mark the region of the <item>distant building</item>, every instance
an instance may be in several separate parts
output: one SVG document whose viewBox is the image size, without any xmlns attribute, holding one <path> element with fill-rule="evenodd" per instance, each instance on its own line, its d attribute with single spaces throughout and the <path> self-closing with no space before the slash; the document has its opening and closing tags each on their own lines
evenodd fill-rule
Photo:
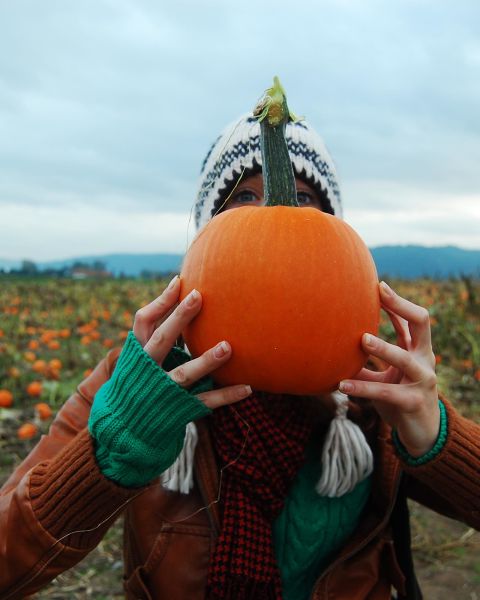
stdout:
<svg viewBox="0 0 480 600">
<path fill-rule="evenodd" d="M 70 274 L 71 278 L 76 280 L 93 279 L 105 279 L 113 277 L 113 274 L 109 271 L 105 269 L 100 270 L 94 269 L 87 267 L 72 267 Z"/>
</svg>

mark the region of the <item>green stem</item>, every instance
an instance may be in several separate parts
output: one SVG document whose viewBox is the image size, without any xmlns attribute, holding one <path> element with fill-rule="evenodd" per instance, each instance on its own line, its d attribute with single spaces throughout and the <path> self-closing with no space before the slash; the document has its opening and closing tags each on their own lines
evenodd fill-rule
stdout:
<svg viewBox="0 0 480 600">
<path fill-rule="evenodd" d="M 284 90 L 276 76 L 273 86 L 266 91 L 265 95 L 254 110 L 254 115 L 258 116 L 260 124 L 260 140 L 262 160 L 262 166 L 264 189 L 264 196 L 267 206 L 281 205 L 298 207 L 295 178 L 285 136 L 286 124 L 295 118 L 289 111 Z"/>
</svg>

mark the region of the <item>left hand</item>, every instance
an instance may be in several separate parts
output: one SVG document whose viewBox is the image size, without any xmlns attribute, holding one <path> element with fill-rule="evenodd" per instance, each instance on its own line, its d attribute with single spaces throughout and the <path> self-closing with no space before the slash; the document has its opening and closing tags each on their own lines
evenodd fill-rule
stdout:
<svg viewBox="0 0 480 600">
<path fill-rule="evenodd" d="M 391 344 L 371 334 L 364 334 L 362 341 L 363 348 L 366 353 L 382 360 L 389 365 L 385 371 L 377 372 L 364 368 L 352 379 L 340 382 L 339 390 L 354 396 L 370 399 L 383 420 L 395 428 L 402 443 L 411 456 L 418 457 L 429 451 L 434 445 L 438 436 L 440 423 L 440 413 L 438 405 L 437 379 L 435 373 L 435 357 L 432 350 L 429 314 L 427 310 L 397 295 L 390 287 L 383 282 L 379 285 L 382 308 L 388 313 L 397 335 L 397 345 Z"/>
</svg>

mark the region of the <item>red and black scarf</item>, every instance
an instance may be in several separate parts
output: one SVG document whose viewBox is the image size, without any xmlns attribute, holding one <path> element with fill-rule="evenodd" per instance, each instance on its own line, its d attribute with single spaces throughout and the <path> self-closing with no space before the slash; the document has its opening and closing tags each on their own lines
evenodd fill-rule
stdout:
<svg viewBox="0 0 480 600">
<path fill-rule="evenodd" d="M 272 531 L 272 524 L 281 511 L 290 486 L 305 458 L 305 449 L 312 431 L 312 424 L 307 411 L 302 409 L 302 399 L 298 397 L 256 394 L 236 405 L 222 407 L 213 412 L 213 437 L 215 446 L 223 466 L 228 465 L 223 474 L 221 494 L 223 513 L 222 527 L 209 568 L 207 597 L 211 600 L 229 599 L 242 600 L 250 599 L 281 600 L 282 596 L 279 570 L 275 559 Z"/>
</svg>

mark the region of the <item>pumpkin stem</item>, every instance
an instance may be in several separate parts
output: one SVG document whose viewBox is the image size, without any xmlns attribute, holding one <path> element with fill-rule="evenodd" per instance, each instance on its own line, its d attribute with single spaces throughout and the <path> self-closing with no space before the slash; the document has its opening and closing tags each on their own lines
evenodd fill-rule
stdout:
<svg viewBox="0 0 480 600">
<path fill-rule="evenodd" d="M 290 120 L 294 121 L 298 120 L 289 110 L 286 99 L 286 94 L 277 76 L 275 76 L 273 86 L 267 90 L 253 111 L 254 116 L 258 117 L 260 125 L 260 140 L 264 189 L 264 196 L 267 206 L 283 205 L 288 206 L 298 206 L 295 178 L 289 154 L 285 135 L 286 125 Z"/>
</svg>

